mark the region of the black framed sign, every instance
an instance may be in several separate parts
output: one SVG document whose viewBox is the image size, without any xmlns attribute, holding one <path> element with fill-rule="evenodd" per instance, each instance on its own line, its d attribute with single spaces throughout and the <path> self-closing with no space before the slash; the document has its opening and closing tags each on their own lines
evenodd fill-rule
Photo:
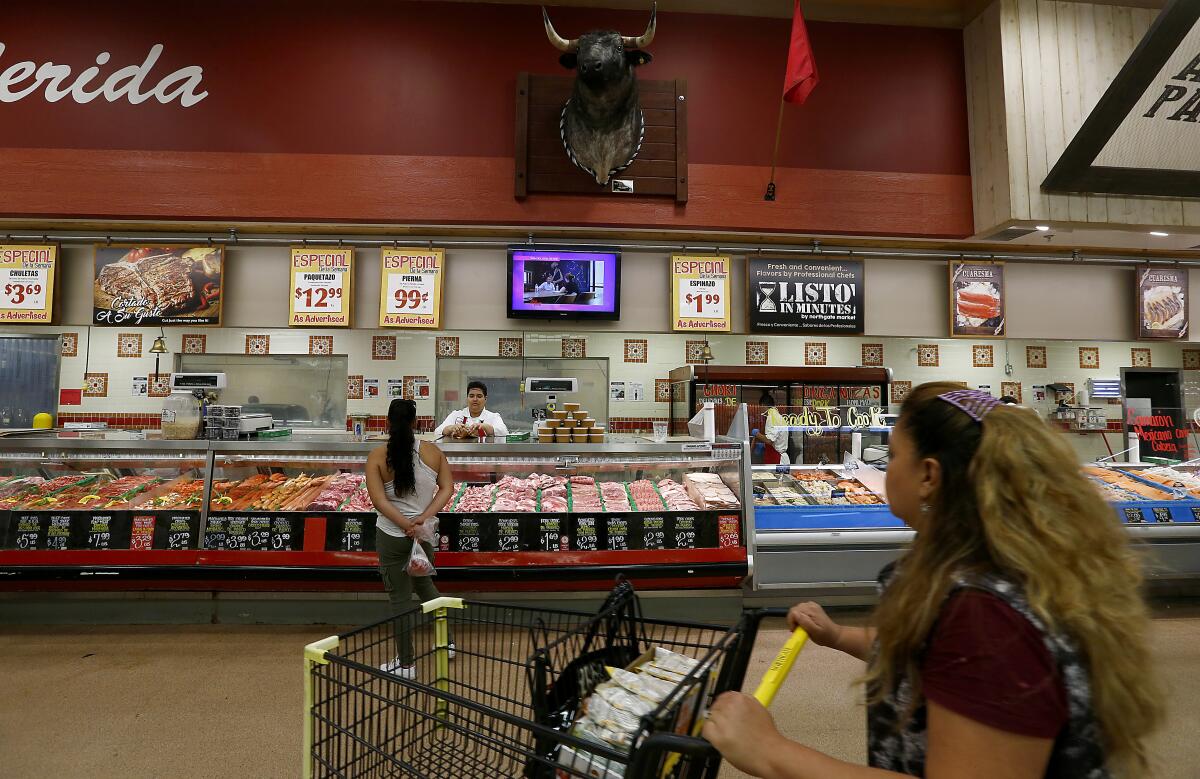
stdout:
<svg viewBox="0 0 1200 779">
<path fill-rule="evenodd" d="M 1200 197 L 1200 81 L 1200 0 L 1170 0 L 1042 183 L 1044 190 L 1180 197 Z"/>
<path fill-rule="evenodd" d="M 846 259 L 827 260 L 814 258 L 798 259 L 781 259 L 766 257 L 748 258 L 748 328 L 751 332 L 850 335 L 864 333 L 864 269 L 862 260 Z"/>
</svg>

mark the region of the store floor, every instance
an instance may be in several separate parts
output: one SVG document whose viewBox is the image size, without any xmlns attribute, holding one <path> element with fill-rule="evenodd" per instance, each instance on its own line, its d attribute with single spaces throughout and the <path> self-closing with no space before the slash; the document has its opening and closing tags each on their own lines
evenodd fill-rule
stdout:
<svg viewBox="0 0 1200 779">
<path fill-rule="evenodd" d="M 289 777 L 299 775 L 301 729 L 301 649 L 305 644 L 336 631 L 321 627 L 268 626 L 104 627 L 0 627 L 0 773 L 9 779 L 48 777 Z M 820 647 L 808 646 L 772 709 L 783 731 L 815 748 L 852 761 L 864 760 L 863 711 L 852 703 L 851 683 L 860 669 L 853 659 Z M 1200 761 L 1200 741 L 1193 736 L 1200 705 L 1200 608 L 1173 609 L 1155 621 L 1153 638 L 1155 665 L 1169 682 L 1171 717 L 1167 728 L 1153 741 L 1162 779 L 1195 779 Z M 786 636 L 780 625 L 770 625 L 761 633 L 749 678 L 752 687 Z M 742 775 L 726 767 L 723 778 Z"/>
</svg>

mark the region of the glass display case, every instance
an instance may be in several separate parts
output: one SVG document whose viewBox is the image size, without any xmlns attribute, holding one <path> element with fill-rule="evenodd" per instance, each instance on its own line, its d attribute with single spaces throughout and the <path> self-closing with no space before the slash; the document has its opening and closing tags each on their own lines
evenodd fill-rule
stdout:
<svg viewBox="0 0 1200 779">
<path fill-rule="evenodd" d="M 224 580 L 269 587 L 270 581 L 377 582 L 375 548 L 376 516 L 365 486 L 365 458 L 380 442 L 353 442 L 343 437 L 313 434 L 266 442 L 119 440 L 111 434 L 89 438 L 41 437 L 0 442 L 0 568 L 8 580 L 80 577 L 83 570 L 153 586 L 155 580 L 211 589 Z M 440 587 L 451 589 L 505 583 L 519 589 L 606 589 L 620 572 L 644 588 L 737 587 L 748 572 L 747 464 L 742 441 L 652 443 L 633 441 L 598 444 L 443 443 L 456 482 L 451 502 L 439 515 L 437 567 Z"/>
</svg>

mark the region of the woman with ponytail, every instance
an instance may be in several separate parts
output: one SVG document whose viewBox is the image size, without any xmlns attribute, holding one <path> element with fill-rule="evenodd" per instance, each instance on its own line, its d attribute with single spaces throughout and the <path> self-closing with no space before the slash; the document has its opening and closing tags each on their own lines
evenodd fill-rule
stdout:
<svg viewBox="0 0 1200 779">
<path fill-rule="evenodd" d="M 753 776 L 786 779 L 905 776 L 1004 779 L 1144 777 L 1152 774 L 1145 739 L 1163 720 L 1163 703 L 1147 644 L 1148 618 L 1140 593 L 1140 564 L 1111 508 L 1081 473 L 1070 446 L 1032 412 L 950 383 L 920 385 L 907 396 L 891 437 L 886 489 L 892 512 L 918 532 L 910 550 L 882 572 L 874 629 L 836 625 L 815 602 L 798 605 L 789 614 L 790 625 L 804 627 L 814 641 L 865 660 L 869 768 L 841 762 L 782 737 L 764 707 L 742 693 L 727 693 L 715 702 L 703 734 L 737 767 Z"/>
<path fill-rule="evenodd" d="M 418 441 L 415 436 L 416 405 L 412 400 L 396 399 L 390 404 L 388 413 L 389 437 L 386 446 L 376 448 L 369 454 L 366 471 L 368 491 L 377 511 L 376 542 L 380 569 L 394 615 L 410 609 L 414 588 L 422 603 L 440 596 L 430 576 L 411 576 L 406 569 L 413 551 L 415 529 L 435 517 L 453 495 L 453 479 L 448 462 L 442 451 L 432 443 Z M 411 680 L 416 678 L 415 657 L 412 638 L 400 620 L 395 620 L 394 633 L 397 657 L 381 666 L 383 670 Z M 422 541 L 421 547 L 431 562 L 434 557 L 432 545 Z M 450 643 L 450 657 L 454 653 Z"/>
</svg>

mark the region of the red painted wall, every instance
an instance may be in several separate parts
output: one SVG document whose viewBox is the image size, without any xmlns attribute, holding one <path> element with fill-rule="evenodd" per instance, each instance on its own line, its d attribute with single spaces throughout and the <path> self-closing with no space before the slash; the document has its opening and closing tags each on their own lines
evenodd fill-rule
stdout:
<svg viewBox="0 0 1200 779">
<path fill-rule="evenodd" d="M 645 78 L 687 78 L 692 201 L 687 207 L 587 198 L 537 198 L 518 204 L 510 198 L 516 72 L 563 72 L 540 26 L 539 7 L 425 2 L 231 2 L 167 4 L 138 1 L 102 6 L 82 2 L 26 3 L 4 10 L 0 72 L 20 61 L 68 63 L 77 74 L 105 50 L 113 55 L 97 80 L 121 66 L 140 63 L 155 42 L 165 46 L 156 77 L 189 64 L 203 67 L 206 99 L 187 109 L 176 103 L 46 102 L 42 92 L 0 106 L 0 210 L 6 215 L 469 222 L 552 222 L 700 228 L 947 235 L 971 232 L 968 147 L 961 36 L 957 31 L 824 23 L 809 25 L 822 82 L 804 107 L 788 106 L 780 162 L 781 204 L 760 204 L 772 147 L 789 27 L 787 20 L 662 13 Z M 561 8 L 554 11 L 555 24 L 567 36 L 601 25 L 640 34 L 648 16 L 643 13 Z M 869 218 L 872 201 L 881 202 L 879 220 Z"/>
</svg>

